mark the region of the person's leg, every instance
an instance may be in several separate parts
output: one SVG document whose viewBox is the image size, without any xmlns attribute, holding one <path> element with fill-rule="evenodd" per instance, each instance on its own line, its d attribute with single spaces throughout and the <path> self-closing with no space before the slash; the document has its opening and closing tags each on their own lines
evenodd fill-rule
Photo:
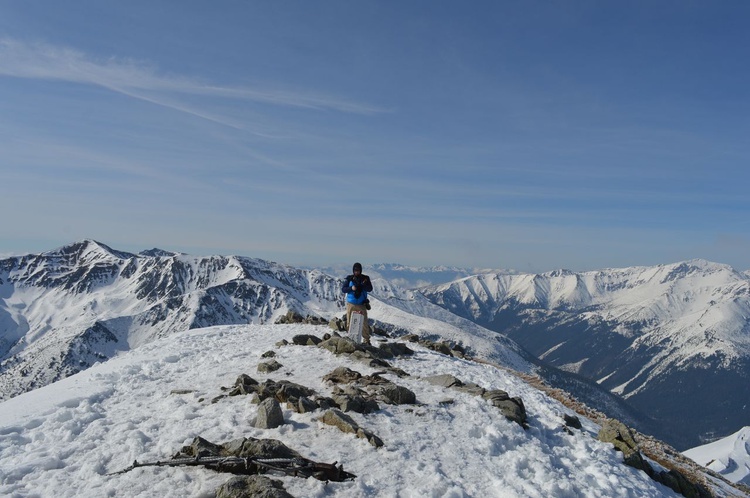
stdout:
<svg viewBox="0 0 750 498">
<path fill-rule="evenodd" d="M 351 315 L 353 311 L 361 312 L 364 316 L 364 322 L 362 330 L 362 339 L 365 344 L 370 344 L 370 330 L 368 316 L 366 307 L 364 305 L 360 305 L 352 304 L 347 302 L 346 305 L 347 327 L 348 328 L 351 321 Z"/>
<path fill-rule="evenodd" d="M 353 305 L 352 304 L 347 302 L 346 305 L 346 323 L 347 329 L 348 329 L 351 323 L 351 314 L 353 310 Z"/>
<path fill-rule="evenodd" d="M 363 341 L 365 344 L 369 345 L 371 344 L 370 337 L 370 332 L 369 321 L 366 307 L 361 305 L 361 311 L 364 315 L 364 321 L 362 333 Z"/>
</svg>

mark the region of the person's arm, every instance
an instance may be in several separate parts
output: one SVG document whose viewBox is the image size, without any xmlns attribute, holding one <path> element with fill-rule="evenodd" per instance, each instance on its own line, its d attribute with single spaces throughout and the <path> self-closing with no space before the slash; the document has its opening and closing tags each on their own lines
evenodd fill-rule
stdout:
<svg viewBox="0 0 750 498">
<path fill-rule="evenodd" d="M 342 292 L 344 293 L 348 293 L 352 292 L 351 284 L 352 280 L 352 276 L 348 276 L 345 280 L 343 285 L 342 286 Z"/>
<path fill-rule="evenodd" d="M 369 277 L 370 276 L 363 275 L 362 282 L 362 290 L 366 291 L 367 292 L 372 292 L 373 288 L 372 283 Z"/>
</svg>

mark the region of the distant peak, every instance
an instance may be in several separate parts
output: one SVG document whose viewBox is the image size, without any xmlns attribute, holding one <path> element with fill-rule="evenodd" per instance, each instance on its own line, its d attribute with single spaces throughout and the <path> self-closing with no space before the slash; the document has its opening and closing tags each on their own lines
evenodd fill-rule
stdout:
<svg viewBox="0 0 750 498">
<path fill-rule="evenodd" d="M 154 249 L 144 250 L 139 253 L 139 256 L 154 257 L 171 257 L 179 255 L 180 253 L 164 250 L 157 248 L 152 248 Z"/>
<path fill-rule="evenodd" d="M 135 256 L 129 253 L 115 250 L 105 244 L 104 244 L 93 239 L 84 239 L 56 249 L 45 254 L 50 255 L 76 255 L 80 256 L 92 252 L 112 256 L 123 259 L 128 259 Z"/>
</svg>

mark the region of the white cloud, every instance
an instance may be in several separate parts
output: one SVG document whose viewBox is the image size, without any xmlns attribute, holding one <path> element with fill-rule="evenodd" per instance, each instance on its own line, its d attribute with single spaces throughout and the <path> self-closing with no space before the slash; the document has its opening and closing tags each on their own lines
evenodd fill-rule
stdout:
<svg viewBox="0 0 750 498">
<path fill-rule="evenodd" d="M 374 114 L 388 111 L 378 107 L 341 98 L 319 95 L 305 91 L 282 91 L 243 87 L 223 87 L 182 76 L 160 74 L 157 67 L 146 62 L 120 58 L 97 59 L 75 49 L 40 43 L 31 44 L 8 38 L 0 39 L 0 76 L 34 79 L 57 80 L 99 86 L 136 98 L 172 108 L 235 127 L 237 125 L 164 98 L 163 94 L 185 94 L 234 99 L 274 105 L 321 110 L 332 110 L 346 113 L 363 114 Z"/>
</svg>

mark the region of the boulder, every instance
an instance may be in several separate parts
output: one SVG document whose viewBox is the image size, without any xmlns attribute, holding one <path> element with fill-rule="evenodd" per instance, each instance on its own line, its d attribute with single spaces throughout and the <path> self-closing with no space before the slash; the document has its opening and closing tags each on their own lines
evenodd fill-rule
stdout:
<svg viewBox="0 0 750 498">
<path fill-rule="evenodd" d="M 259 363 L 256 370 L 260 373 L 270 373 L 279 370 L 284 366 L 275 360 L 271 360 L 273 361 Z"/>
<path fill-rule="evenodd" d="M 497 407 L 506 418 L 517 423 L 523 427 L 526 428 L 527 414 L 522 399 L 517 397 L 511 398 L 508 393 L 502 390 L 488 390 L 481 396 L 490 402 L 493 406 Z"/>
<path fill-rule="evenodd" d="M 359 438 L 367 440 L 372 445 L 377 448 L 383 446 L 382 440 L 370 432 L 358 426 L 358 424 L 349 416 L 336 409 L 333 409 L 326 411 L 322 417 L 318 419 L 322 423 L 336 427 L 343 432 L 348 433 L 353 433 Z"/>
<path fill-rule="evenodd" d="M 603 442 L 613 444 L 615 448 L 622 452 L 626 458 L 632 454 L 639 451 L 639 447 L 631 430 L 621 422 L 615 419 L 607 419 L 602 425 L 597 437 Z"/>
<path fill-rule="evenodd" d="M 316 346 L 322 342 L 321 339 L 313 335 L 303 334 L 295 335 L 292 340 L 292 343 L 296 345 Z"/>
<path fill-rule="evenodd" d="M 416 396 L 414 392 L 402 386 L 399 386 L 393 383 L 389 383 L 379 387 L 377 390 L 379 399 L 388 404 L 393 404 L 397 405 L 406 404 L 416 404 Z"/>
<path fill-rule="evenodd" d="M 251 476 L 236 476 L 232 478 L 219 487 L 216 493 L 216 498 L 295 498 L 285 490 L 281 481 L 273 480 L 263 476 L 257 475 Z"/>
<path fill-rule="evenodd" d="M 582 429 L 582 425 L 579 417 L 574 415 L 564 414 L 564 422 L 566 427 L 574 428 L 580 430 Z"/>
<path fill-rule="evenodd" d="M 258 409 L 257 416 L 253 425 L 257 428 L 266 429 L 272 429 L 280 426 L 284 424 L 283 413 L 277 399 L 267 398 L 260 403 Z"/>
<path fill-rule="evenodd" d="M 446 374 L 439 375 L 428 377 L 422 379 L 433 385 L 439 386 L 447 388 L 454 387 L 459 387 L 463 385 L 462 381 L 452 375 Z"/>
<path fill-rule="evenodd" d="M 334 336 L 327 340 L 320 343 L 318 346 L 328 350 L 335 354 L 350 354 L 359 349 L 358 344 L 349 338 Z"/>
<path fill-rule="evenodd" d="M 325 381 L 329 381 L 337 384 L 340 383 L 350 383 L 355 381 L 361 378 L 362 374 L 346 367 L 338 367 L 330 373 L 324 376 L 323 379 Z"/>
</svg>

